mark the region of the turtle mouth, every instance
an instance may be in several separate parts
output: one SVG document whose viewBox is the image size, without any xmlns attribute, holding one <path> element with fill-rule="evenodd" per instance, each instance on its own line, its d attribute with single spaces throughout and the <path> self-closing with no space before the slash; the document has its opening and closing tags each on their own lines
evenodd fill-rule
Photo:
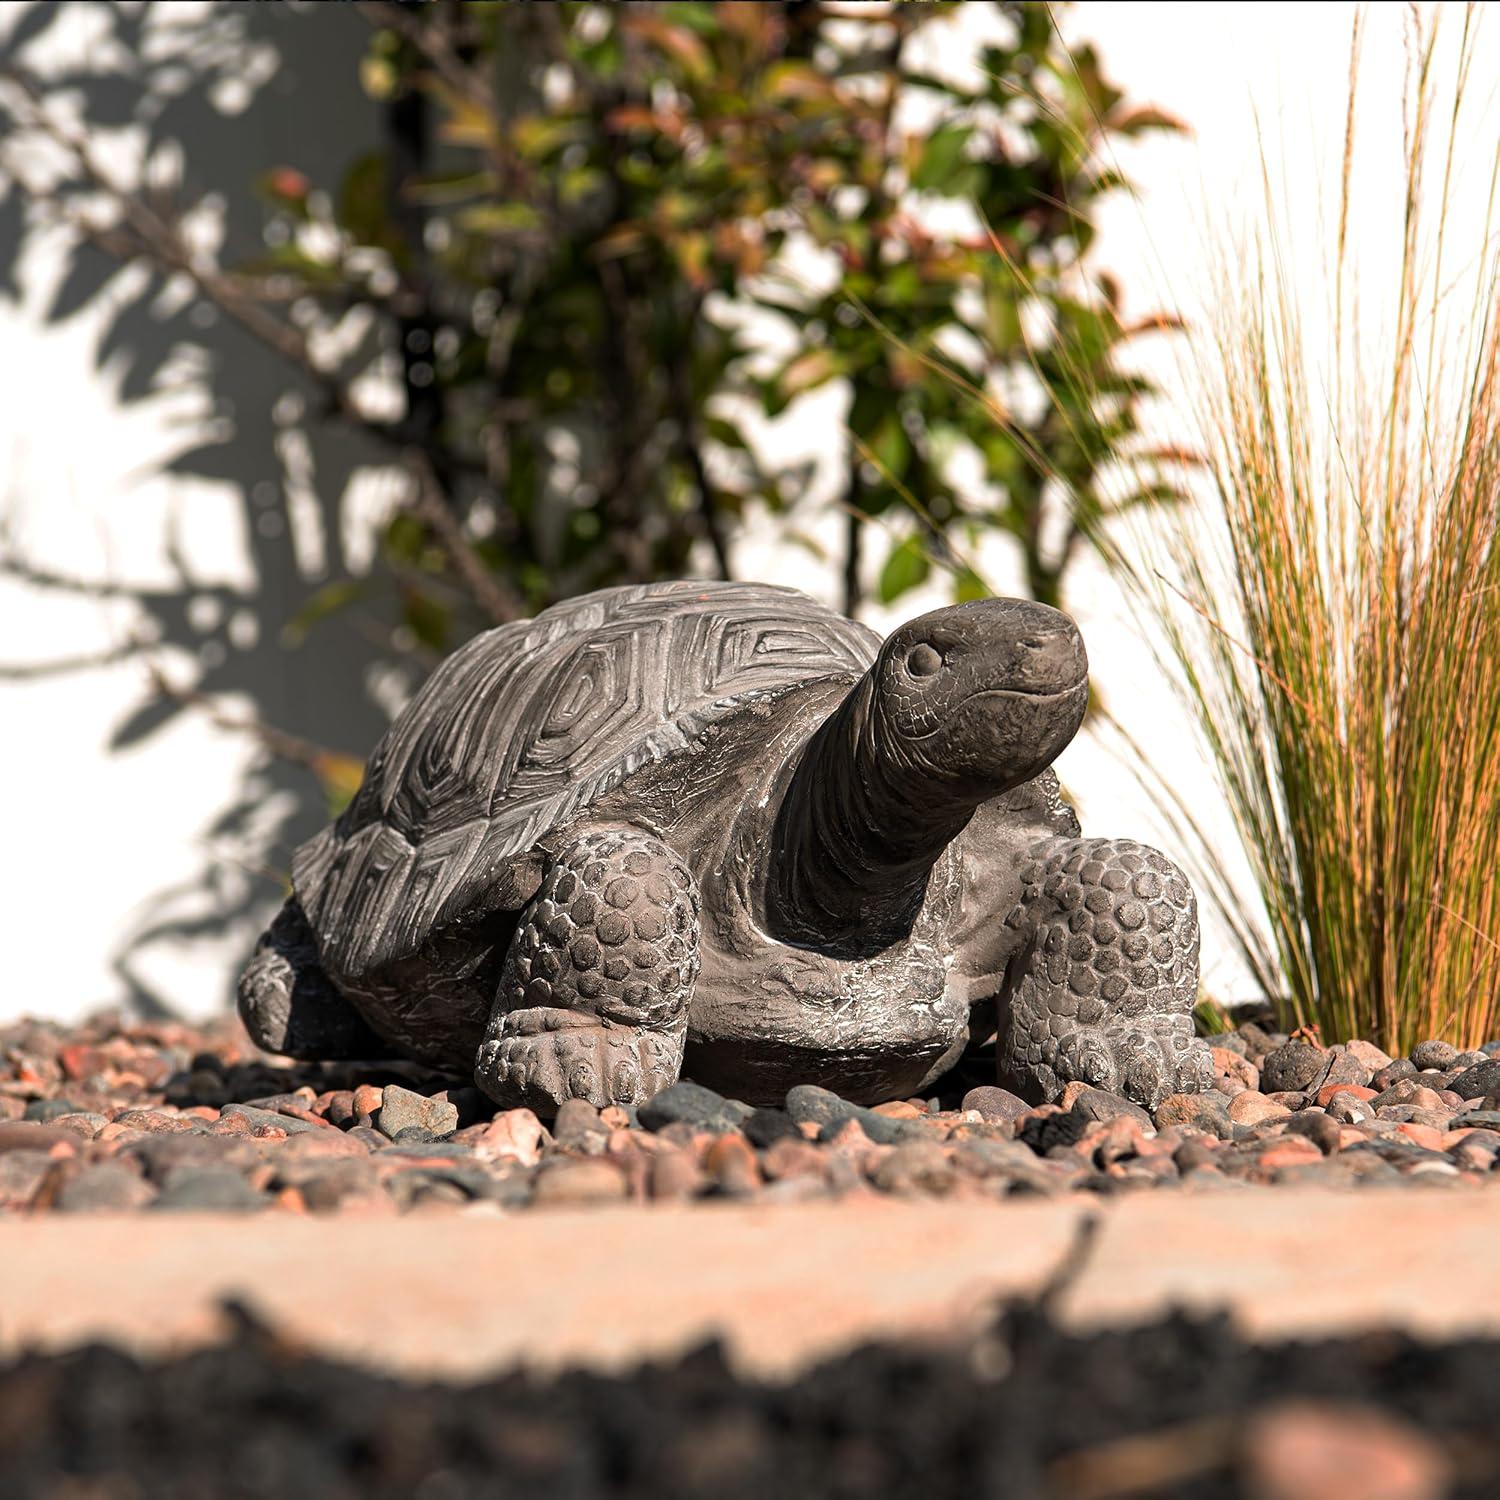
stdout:
<svg viewBox="0 0 1500 1500">
<path fill-rule="evenodd" d="M 929 741 L 949 731 L 954 718 L 974 705 L 986 702 L 1003 700 L 1022 701 L 1038 705 L 1060 703 L 1076 697 L 1087 689 L 1087 675 L 1083 674 L 1069 686 L 1055 690 L 1041 691 L 1022 688 L 989 689 L 976 692 L 961 701 L 942 723 L 922 734 L 908 736 L 913 744 Z"/>
<path fill-rule="evenodd" d="M 988 689 L 974 693 L 965 701 L 967 705 L 995 699 L 1026 699 L 1042 702 L 1063 699 L 1075 695 L 1087 686 L 1087 675 L 1080 677 L 1069 685 L 1058 689 L 1040 690 L 1021 688 Z"/>
</svg>

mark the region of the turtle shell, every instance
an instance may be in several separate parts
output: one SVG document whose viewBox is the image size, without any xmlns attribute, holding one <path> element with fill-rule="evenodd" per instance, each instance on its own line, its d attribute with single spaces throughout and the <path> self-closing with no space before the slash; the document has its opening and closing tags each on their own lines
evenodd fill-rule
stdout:
<svg viewBox="0 0 1500 1500">
<path fill-rule="evenodd" d="M 413 953 L 435 931 L 503 904 L 506 878 L 546 833 L 571 821 L 638 767 L 688 747 L 709 722 L 746 700 L 817 681 L 858 679 L 874 659 L 880 637 L 793 589 L 759 584 L 677 582 L 600 590 L 481 634 L 445 660 L 392 724 L 367 763 L 361 788 L 338 822 L 302 846 L 293 859 L 293 883 L 329 973 L 353 978 Z"/>
</svg>

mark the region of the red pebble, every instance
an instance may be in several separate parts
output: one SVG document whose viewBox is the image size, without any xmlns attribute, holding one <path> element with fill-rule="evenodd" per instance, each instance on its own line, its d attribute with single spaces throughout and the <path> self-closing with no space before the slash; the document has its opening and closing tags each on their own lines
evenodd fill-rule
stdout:
<svg viewBox="0 0 1500 1500">
<path fill-rule="evenodd" d="M 379 1111 L 383 1103 L 383 1088 L 366 1084 L 356 1088 L 353 1093 L 353 1110 L 356 1119 L 364 1121 L 373 1116 Z"/>
<path fill-rule="evenodd" d="M 98 1049 L 79 1043 L 63 1046 L 58 1055 L 58 1059 L 64 1074 L 69 1080 L 77 1081 L 102 1070 L 105 1061 Z"/>
<path fill-rule="evenodd" d="M 1326 1108 L 1337 1095 L 1345 1095 L 1362 1101 L 1376 1097 L 1376 1091 L 1368 1087 L 1346 1083 L 1330 1083 L 1318 1090 L 1315 1101 L 1318 1106 Z"/>
<path fill-rule="evenodd" d="M 1277 1143 L 1259 1155 L 1257 1159 L 1259 1166 L 1269 1169 L 1308 1164 L 1322 1160 L 1322 1153 L 1313 1142 L 1302 1137 L 1277 1137 Z"/>
</svg>

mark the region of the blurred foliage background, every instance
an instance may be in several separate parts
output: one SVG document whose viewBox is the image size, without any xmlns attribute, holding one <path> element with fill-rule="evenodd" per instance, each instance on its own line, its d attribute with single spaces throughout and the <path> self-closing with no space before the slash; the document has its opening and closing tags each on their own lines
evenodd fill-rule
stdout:
<svg viewBox="0 0 1500 1500">
<path fill-rule="evenodd" d="M 142 588 L 48 570 L 0 543 L 0 567 L 31 585 L 135 602 L 146 627 L 117 650 L 147 664 L 148 697 L 115 737 L 123 747 L 194 708 L 258 736 L 268 765 L 312 768 L 335 808 L 351 794 L 377 724 L 435 661 L 476 631 L 591 587 L 677 575 L 735 576 L 737 547 L 753 525 L 817 556 L 831 599 L 853 612 L 937 582 L 959 599 L 989 591 L 975 558 L 989 538 L 1006 537 L 1033 596 L 1065 604 L 1068 567 L 1085 548 L 1110 556 L 1109 518 L 1126 509 L 1179 501 L 1183 454 L 1144 446 L 1139 421 L 1151 387 L 1129 369 L 1129 341 L 1169 321 L 1124 322 L 1119 288 L 1092 267 L 1097 204 L 1128 186 L 1114 163 L 1114 143 L 1178 123 L 1127 98 L 1090 47 L 1065 41 L 1056 5 L 1029 3 L 389 3 L 328 7 L 216 7 L 164 32 L 153 4 L 29 5 L 0 48 L 0 285 L 12 292 L 26 234 L 64 232 L 81 248 L 46 316 L 63 320 L 101 294 L 118 299 L 98 360 L 124 360 L 123 399 L 142 400 L 187 373 L 218 391 L 222 413 L 171 461 L 173 471 L 242 481 L 223 444 L 261 443 L 270 480 L 244 488 L 254 587 L 206 584 L 167 537 L 181 586 Z M 811 467 L 779 458 L 775 424 L 801 400 L 832 388 L 843 398 L 819 459 L 838 476 L 833 499 L 809 496 Z M 238 179 L 195 177 L 194 162 L 243 160 L 251 137 L 219 99 L 253 74 L 264 91 L 251 114 L 286 150 Z M 377 466 L 397 480 L 371 548 L 348 545 L 347 475 Z M 98 25 L 95 69 L 33 67 L 28 48 L 84 8 Z M 304 120 L 314 86 L 343 123 L 369 119 L 365 148 L 330 159 L 339 136 L 275 119 Z M 256 34 L 278 29 L 315 39 L 277 44 L 308 71 L 280 103 Z M 328 539 L 315 569 L 292 559 L 299 485 Z M 250 788 L 216 831 L 258 830 L 265 785 Z M 301 811 L 263 841 L 271 871 L 309 828 Z M 265 360 L 280 367 L 278 397 L 242 383 Z M 288 651 L 313 687 L 283 692 Z M 117 138 L 134 132 L 137 172 L 122 171 Z M 389 666 L 402 690 L 372 695 L 367 685 Z M 229 357 L 202 355 L 210 325 Z"/>
<path fill-rule="evenodd" d="M 914 42 L 953 18 L 954 5 L 844 6 L 820 3 L 471 5 L 363 6 L 376 27 L 360 67 L 366 89 L 384 104 L 385 143 L 351 165 L 336 201 L 316 209 L 294 166 L 263 180 L 278 241 L 262 265 L 333 314 L 363 307 L 383 324 L 382 348 L 400 350 L 405 437 L 418 451 L 418 483 L 432 485 L 470 543 L 468 556 L 431 507 L 398 516 L 384 542 L 408 627 L 440 651 L 473 625 L 471 605 L 501 619 L 595 586 L 703 571 L 732 576 L 735 534 L 757 503 L 787 518 L 787 537 L 816 546 L 798 523 L 801 480 L 754 441 L 755 423 L 830 381 L 848 387 L 842 556 L 833 556 L 848 611 L 860 606 L 869 579 L 889 604 L 946 563 L 961 597 L 985 591 L 966 559 L 984 531 L 1004 531 L 1021 547 L 1029 591 L 1056 605 L 1069 561 L 1115 508 L 1178 498 L 1169 478 L 1109 496 L 1110 460 L 1135 438 L 1144 383 L 1120 366 L 1119 289 L 1087 269 L 1097 199 L 1126 185 L 1112 165 L 1111 140 L 1176 123 L 1126 100 L 1090 48 L 1066 45 L 1046 4 L 993 5 L 1008 40 L 967 59 L 977 85 L 913 65 Z M 781 360 L 768 371 L 757 358 L 754 312 L 775 320 Z M 978 457 L 977 484 L 954 478 L 963 451 Z M 310 607 L 343 598 L 337 580 Z M 950 25 L 935 52 L 961 40 Z"/>
</svg>

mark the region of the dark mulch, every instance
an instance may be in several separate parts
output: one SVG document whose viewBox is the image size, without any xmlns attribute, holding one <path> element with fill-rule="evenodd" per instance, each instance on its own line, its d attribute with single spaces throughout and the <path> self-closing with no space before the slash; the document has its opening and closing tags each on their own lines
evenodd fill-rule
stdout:
<svg viewBox="0 0 1500 1500">
<path fill-rule="evenodd" d="M 1176 1316 L 1144 1329 L 1083 1337 L 1062 1332 L 1041 1309 L 1012 1307 L 983 1338 L 962 1351 L 873 1346 L 837 1359 L 782 1387 L 741 1382 L 713 1348 L 616 1378 L 574 1372 L 544 1383 L 515 1373 L 468 1387 L 417 1385 L 299 1355 L 247 1321 L 226 1345 L 153 1364 L 105 1347 L 23 1359 L 0 1370 L 0 1489 L 12 1500 L 210 1500 L 214 1496 L 450 1500 L 466 1497 L 706 1496 L 1027 1497 L 1248 1496 L 1277 1500 L 1374 1493 L 1411 1500 L 1500 1493 L 1500 1341 L 1429 1346 L 1396 1334 L 1258 1348 L 1246 1345 L 1226 1321 Z M 1319 1474 L 1333 1467 L 1334 1488 L 1320 1488 Z"/>
</svg>

